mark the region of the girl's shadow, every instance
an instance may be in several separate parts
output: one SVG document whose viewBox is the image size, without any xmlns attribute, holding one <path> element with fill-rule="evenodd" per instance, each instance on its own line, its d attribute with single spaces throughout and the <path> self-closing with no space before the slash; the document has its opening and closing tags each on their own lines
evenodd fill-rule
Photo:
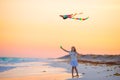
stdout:
<svg viewBox="0 0 120 80">
<path fill-rule="evenodd" d="M 68 80 L 80 80 L 82 78 L 68 78 L 70 79 L 65 79 Z"/>
<path fill-rule="evenodd" d="M 77 77 L 65 79 L 68 80 L 82 80 L 80 79 L 84 76 L 80 75 L 79 75 L 78 79 Z"/>
</svg>

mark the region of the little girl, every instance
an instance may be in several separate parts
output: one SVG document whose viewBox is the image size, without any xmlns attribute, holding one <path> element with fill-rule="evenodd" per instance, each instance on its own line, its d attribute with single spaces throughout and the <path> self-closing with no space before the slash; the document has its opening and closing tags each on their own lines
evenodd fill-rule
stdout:
<svg viewBox="0 0 120 80">
<path fill-rule="evenodd" d="M 71 58 L 70 65 L 71 63 L 72 68 L 72 78 L 75 77 L 79 77 L 77 68 L 75 67 L 78 66 L 77 54 L 78 55 L 80 55 L 76 52 L 76 48 L 74 47 L 75 46 L 71 47 L 71 51 L 69 51 L 65 50 L 61 45 L 60 48 L 66 52 L 68 52 Z M 76 76 L 73 75 L 74 73 L 75 70 L 76 72 Z"/>
</svg>

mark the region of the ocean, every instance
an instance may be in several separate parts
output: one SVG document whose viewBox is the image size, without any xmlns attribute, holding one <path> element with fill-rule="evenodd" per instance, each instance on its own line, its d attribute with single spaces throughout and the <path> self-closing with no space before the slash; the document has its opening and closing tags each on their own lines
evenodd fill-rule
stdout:
<svg viewBox="0 0 120 80">
<path fill-rule="evenodd" d="M 0 57 L 0 72 L 3 72 L 17 67 L 28 66 L 30 65 L 21 65 L 23 66 L 19 65 L 17 65 L 15 64 L 22 63 L 35 62 L 44 62 L 48 61 L 48 59 L 34 58 L 22 58 L 8 57 Z"/>
</svg>

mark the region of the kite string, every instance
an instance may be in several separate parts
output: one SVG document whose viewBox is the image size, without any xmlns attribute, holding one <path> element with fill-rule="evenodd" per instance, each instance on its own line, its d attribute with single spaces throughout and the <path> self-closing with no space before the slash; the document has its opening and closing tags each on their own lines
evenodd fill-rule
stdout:
<svg viewBox="0 0 120 80">
<path fill-rule="evenodd" d="M 81 12 L 79 13 L 71 14 L 72 18 L 73 17 L 77 15 L 84 14 Z"/>
</svg>

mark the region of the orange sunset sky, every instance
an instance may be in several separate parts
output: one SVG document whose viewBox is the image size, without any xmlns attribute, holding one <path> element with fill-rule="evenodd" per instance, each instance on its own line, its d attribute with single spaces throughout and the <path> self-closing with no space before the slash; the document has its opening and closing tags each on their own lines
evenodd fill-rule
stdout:
<svg viewBox="0 0 120 80">
<path fill-rule="evenodd" d="M 71 46 L 75 46 L 76 47 L 78 52 L 84 54 L 111 54 L 115 55 L 116 54 L 120 54 L 120 0 L 0 0 L 0 56 L 15 57 L 32 57 L 51 58 L 62 56 L 68 53 L 63 52 L 59 47 L 61 45 L 66 49 L 70 50 Z M 89 16 L 90 17 L 88 20 L 82 21 L 70 19 L 63 20 L 59 15 L 62 14 L 81 13 L 79 12 L 83 12 L 82 16 L 81 14 L 76 17 L 85 17 Z"/>
</svg>

